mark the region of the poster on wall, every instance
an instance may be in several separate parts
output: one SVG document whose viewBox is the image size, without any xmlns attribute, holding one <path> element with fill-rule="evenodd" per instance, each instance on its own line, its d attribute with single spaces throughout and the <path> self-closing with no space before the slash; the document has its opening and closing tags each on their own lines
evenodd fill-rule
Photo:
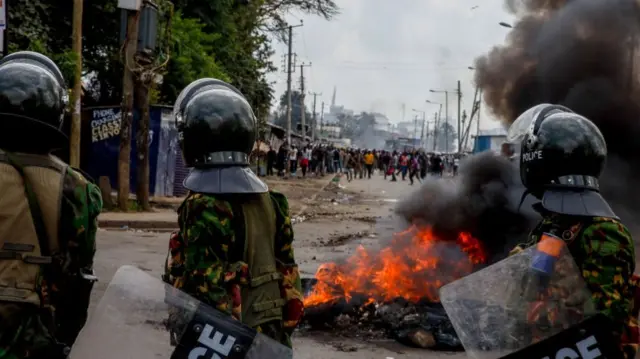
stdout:
<svg viewBox="0 0 640 359">
<path fill-rule="evenodd" d="M 120 145 L 121 111 L 120 107 L 112 107 L 110 108 L 96 108 L 88 110 L 90 115 L 91 147 L 87 169 L 88 174 L 97 180 L 102 176 L 109 177 L 112 187 L 117 187 L 117 173 L 119 149 Z M 149 186 L 151 194 L 155 193 L 156 172 L 158 155 L 158 135 L 160 131 L 160 110 L 152 107 L 150 114 L 149 143 L 149 159 L 150 171 Z M 136 148 L 136 136 L 139 116 L 135 111 L 131 132 L 130 183 L 130 190 L 134 194 L 137 181 L 136 169 L 138 160 Z"/>
<path fill-rule="evenodd" d="M 0 0 L 0 30 L 6 30 L 6 0 Z"/>
<path fill-rule="evenodd" d="M 120 135 L 121 121 L 120 109 L 109 108 L 107 109 L 98 109 L 93 111 L 91 123 L 90 122 L 92 143 L 106 140 Z"/>
</svg>

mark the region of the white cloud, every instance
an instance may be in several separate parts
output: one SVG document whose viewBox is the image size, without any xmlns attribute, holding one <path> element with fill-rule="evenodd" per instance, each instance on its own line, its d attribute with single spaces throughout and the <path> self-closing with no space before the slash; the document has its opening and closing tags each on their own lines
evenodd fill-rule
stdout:
<svg viewBox="0 0 640 359">
<path fill-rule="evenodd" d="M 309 90 L 323 93 L 322 100 L 329 104 L 334 86 L 338 89 L 336 103 L 357 111 L 378 111 L 384 113 L 394 122 L 402 121 L 402 104 L 406 109 L 404 119 L 410 119 L 414 114 L 410 109 L 415 108 L 434 113 L 438 107 L 426 104 L 425 100 L 443 102 L 445 96 L 428 92 L 430 88 L 454 90 L 459 79 L 462 84 L 463 99 L 461 107 L 469 112 L 474 94 L 473 73 L 469 68 L 477 56 L 489 51 L 491 47 L 504 41 L 508 29 L 498 26 L 499 21 L 511 22 L 512 17 L 504 11 L 502 0 L 336 0 L 342 11 L 340 17 L 328 22 L 317 17 L 292 14 L 289 19 L 292 25 L 304 20 L 304 27 L 294 29 L 294 50 L 298 55 L 298 62 L 311 62 L 313 67 L 305 68 L 306 86 Z M 278 96 L 286 90 L 286 74 L 281 71 L 272 75 Z M 281 65 L 287 44 L 276 44 L 275 64 Z M 483 111 L 482 128 L 496 127 L 497 123 L 489 121 L 489 114 Z M 450 98 L 449 111 L 451 116 L 457 113 L 457 100 Z M 299 68 L 294 75 L 294 87 L 299 88 Z M 312 97 L 308 96 L 308 106 L 312 107 Z"/>
</svg>

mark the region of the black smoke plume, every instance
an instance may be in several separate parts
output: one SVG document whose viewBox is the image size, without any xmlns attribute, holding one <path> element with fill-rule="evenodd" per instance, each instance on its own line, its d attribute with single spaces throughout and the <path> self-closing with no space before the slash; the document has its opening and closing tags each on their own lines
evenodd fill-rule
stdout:
<svg viewBox="0 0 640 359">
<path fill-rule="evenodd" d="M 428 179 L 419 190 L 398 205 L 395 211 L 410 223 L 429 225 L 440 239 L 454 240 L 460 232 L 467 232 L 482 242 L 490 257 L 490 263 L 503 258 L 516 244 L 525 242 L 528 232 L 539 218 L 531 208 L 530 198 L 518 209 L 521 198 L 524 191 L 514 164 L 505 157 L 486 152 L 470 157 L 462 162 L 460 175 L 453 181 L 438 179 Z"/>
<path fill-rule="evenodd" d="M 607 141 L 609 156 L 607 166 L 602 179 L 602 193 L 623 220 L 633 231 L 639 229 L 634 223 L 640 211 L 640 194 L 635 185 L 640 177 L 640 168 L 637 164 L 640 153 L 640 97 L 637 74 L 640 69 L 635 64 L 640 22 L 640 13 L 636 0 L 511 0 L 506 3 L 507 9 L 517 17 L 505 45 L 494 47 L 487 55 L 476 59 L 476 82 L 483 91 L 485 101 L 493 113 L 507 126 L 528 108 L 541 103 L 562 104 L 590 119 L 598 125 Z"/>
</svg>

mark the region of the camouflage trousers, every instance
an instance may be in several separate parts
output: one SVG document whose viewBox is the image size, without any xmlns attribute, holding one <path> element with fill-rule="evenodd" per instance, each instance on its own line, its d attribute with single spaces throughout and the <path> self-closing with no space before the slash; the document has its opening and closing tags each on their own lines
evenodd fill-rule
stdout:
<svg viewBox="0 0 640 359">
<path fill-rule="evenodd" d="M 282 323 L 278 321 L 272 321 L 260 325 L 254 328 L 257 332 L 265 335 L 290 348 L 292 348 L 291 334 L 287 333 L 283 329 Z"/>
<path fill-rule="evenodd" d="M 52 327 L 51 321 L 47 321 L 44 315 L 39 315 L 39 310 L 30 306 L 4 302 L 0 304 L 0 318 L 2 318 L 2 322 L 0 322 L 0 359 L 20 359 L 31 358 L 35 359 L 46 358 L 61 358 L 63 346 L 58 345 L 55 340 L 50 334 L 48 328 Z"/>
</svg>

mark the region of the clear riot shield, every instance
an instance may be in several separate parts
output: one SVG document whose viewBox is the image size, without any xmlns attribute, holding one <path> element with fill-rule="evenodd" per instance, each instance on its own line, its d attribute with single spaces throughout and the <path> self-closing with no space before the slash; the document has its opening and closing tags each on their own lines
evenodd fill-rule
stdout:
<svg viewBox="0 0 640 359">
<path fill-rule="evenodd" d="M 562 240 L 546 233 L 538 244 L 461 279 L 444 286 L 440 290 L 441 301 L 468 356 L 479 359 L 512 358 L 524 359 L 557 358 L 619 358 L 618 350 L 614 344 L 608 319 L 597 312 L 591 298 L 591 294 L 578 268 Z"/>
<path fill-rule="evenodd" d="M 224 359 L 267 359 L 286 359 L 294 357 L 291 349 L 223 314 L 141 270 L 131 266 L 123 266 L 118 270 L 89 320 L 81 332 L 71 351 L 69 358 L 74 359 Z"/>
</svg>

